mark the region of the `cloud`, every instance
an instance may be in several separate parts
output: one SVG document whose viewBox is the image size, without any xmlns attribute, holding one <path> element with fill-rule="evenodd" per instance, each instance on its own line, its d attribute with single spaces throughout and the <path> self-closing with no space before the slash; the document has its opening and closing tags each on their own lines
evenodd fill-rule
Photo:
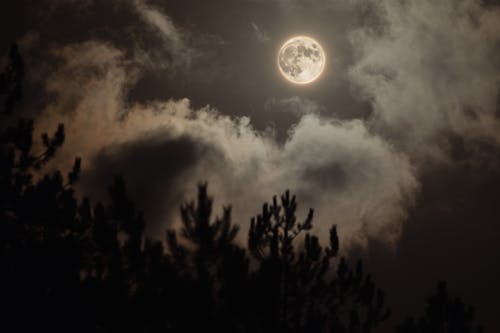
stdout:
<svg viewBox="0 0 500 333">
<path fill-rule="evenodd" d="M 500 131 L 497 112 L 500 71 L 500 61 L 498 57 L 500 50 L 500 11 L 493 7 L 484 7 L 480 1 L 472 0 L 446 1 L 378 1 L 377 11 L 383 22 L 379 27 L 367 26 L 352 33 L 351 39 L 359 60 L 350 68 L 351 81 L 360 88 L 365 98 L 371 101 L 374 109 L 373 125 L 389 136 L 407 151 L 436 154 L 437 147 L 428 148 L 444 132 L 454 133 L 465 139 L 486 138 L 499 142 Z"/>
<path fill-rule="evenodd" d="M 124 174 L 131 197 L 146 212 L 148 234 L 161 239 L 166 226 L 178 225 L 178 204 L 195 197 L 195 186 L 198 180 L 209 180 L 209 190 L 215 197 L 215 212 L 220 212 L 221 204 L 233 204 L 234 221 L 241 226 L 243 238 L 251 216 L 259 212 L 261 203 L 288 188 L 298 196 L 300 218 L 310 206 L 315 208 L 315 232 L 326 238 L 329 225 L 338 223 L 344 251 L 351 245 L 366 246 L 369 269 L 388 291 L 400 312 L 408 303 L 407 289 L 411 287 L 414 300 L 424 288 L 405 283 L 408 277 L 429 280 L 460 277 L 458 281 L 482 308 L 496 309 L 489 298 L 466 288 L 486 275 L 492 282 L 498 275 L 485 262 L 498 246 L 494 236 L 498 223 L 498 129 L 499 21 L 498 10 L 473 0 L 413 1 L 313 1 L 281 0 L 271 1 L 253 0 L 262 3 L 261 12 L 235 11 L 228 23 L 214 22 L 212 13 L 204 13 L 208 7 L 220 10 L 214 4 L 193 7 L 183 3 L 188 18 L 193 13 L 202 30 L 224 36 L 204 43 L 162 11 L 159 2 L 126 2 L 126 25 L 113 25 L 99 31 L 133 32 L 122 40 L 110 35 L 84 35 L 94 41 L 60 46 L 29 36 L 24 44 L 50 46 L 58 62 L 40 61 L 47 65 L 43 77 L 48 102 L 37 119 L 37 138 L 42 130 L 53 131 L 58 121 L 66 123 L 67 141 L 51 167 L 69 169 L 75 155 L 83 156 L 83 175 L 77 191 L 101 199 L 114 174 Z M 312 28 L 330 49 L 332 74 L 313 89 L 274 88 L 272 66 L 273 49 L 241 39 L 241 30 L 223 31 L 231 23 L 249 33 L 248 16 L 263 24 L 273 37 L 297 27 Z M 202 71 L 185 70 L 189 90 L 173 90 L 160 81 L 147 84 L 137 81 L 146 70 L 171 79 L 175 88 L 182 84 L 170 69 L 176 67 L 174 52 L 181 54 L 192 45 L 212 55 L 203 59 L 191 58 Z M 129 88 L 140 85 L 145 90 L 158 89 L 153 102 L 135 103 Z M 274 132 L 254 129 L 259 120 L 268 124 L 274 120 L 285 133 L 278 141 Z M 459 263 L 466 258 L 473 264 L 469 274 L 462 274 Z M 251 103 L 264 104 L 264 112 L 244 112 Z M 385 247 L 398 241 L 398 251 L 395 257 Z M 221 74 L 236 78 L 224 86 Z M 219 107 L 199 106 L 207 100 Z M 247 113 L 253 118 L 225 116 Z M 192 86 L 207 81 L 198 91 Z M 105 16 L 105 22 L 122 22 Z M 157 96 L 181 97 L 168 100 Z M 274 13 L 284 14 L 277 21 Z M 35 70 L 28 65 L 28 76 Z"/>
<path fill-rule="evenodd" d="M 38 119 L 39 131 L 52 131 L 56 122 L 66 123 L 68 141 L 54 162 L 58 167 L 69 168 L 74 155 L 82 156 L 86 165 L 82 191 L 94 191 L 115 173 L 123 173 L 129 181 L 132 195 L 150 218 L 150 233 L 162 235 L 163 229 L 177 214 L 175 207 L 192 196 L 197 180 L 208 180 L 218 204 L 232 203 L 235 207 L 235 220 L 245 229 L 250 217 L 258 212 L 261 203 L 288 188 L 298 194 L 303 214 L 309 206 L 316 208 L 318 228 L 323 232 L 333 223 L 338 223 L 345 238 L 362 244 L 366 237 L 375 237 L 390 244 L 397 239 L 407 212 L 419 189 L 418 175 L 421 171 L 423 153 L 432 157 L 448 155 L 455 142 L 449 143 L 440 136 L 451 133 L 458 140 L 481 138 L 497 141 L 497 119 L 498 61 L 494 56 L 498 45 L 497 10 L 483 8 L 479 2 L 463 0 L 455 5 L 450 1 L 439 2 L 397 3 L 386 1 L 376 5 L 377 23 L 359 28 L 350 35 L 354 53 L 349 75 L 352 84 L 372 106 L 374 114 L 365 121 L 331 116 L 333 112 L 313 99 L 300 96 L 269 98 L 263 108 L 293 113 L 292 124 L 281 141 L 272 132 L 253 129 L 251 118 L 226 116 L 237 112 L 209 107 L 193 107 L 189 98 L 137 103 L 126 98 L 145 68 L 164 65 L 151 59 L 150 63 L 130 61 L 130 54 L 109 43 L 92 41 L 56 47 L 51 51 L 61 64 L 46 77 L 45 88 L 52 98 Z M 173 24 L 169 17 L 142 1 L 133 1 L 133 7 L 145 23 L 162 41 L 161 52 L 189 52 L 185 34 Z"/>
<path fill-rule="evenodd" d="M 148 232 L 158 237 L 164 234 L 165 223 L 176 218 L 180 202 L 176 189 L 182 188 L 184 179 L 190 176 L 193 170 L 205 157 L 216 156 L 217 152 L 192 138 L 188 136 L 171 137 L 160 131 L 155 135 L 145 138 L 139 138 L 120 144 L 105 146 L 91 157 L 87 162 L 87 173 L 79 185 L 82 189 L 91 191 L 93 199 L 106 200 L 106 184 L 118 174 L 126 178 L 128 190 L 134 197 L 134 201 L 145 213 L 146 220 L 150 222 L 148 226 Z"/>
<path fill-rule="evenodd" d="M 325 109 L 315 101 L 311 99 L 298 96 L 289 97 L 278 99 L 276 98 L 272 98 L 266 101 L 263 108 L 267 111 L 274 110 L 278 110 L 284 112 L 288 112 L 299 116 L 307 114 L 318 114 Z"/>
<path fill-rule="evenodd" d="M 188 39 L 187 32 L 185 32 L 175 25 L 171 18 L 160 10 L 160 9 L 148 4 L 146 0 L 133 0 L 132 6 L 142 20 L 144 22 L 157 33 L 157 35 L 161 38 L 162 42 L 159 46 L 160 50 L 165 51 L 153 59 L 147 59 L 151 56 L 151 52 L 138 52 L 138 55 L 143 58 L 143 62 L 149 61 L 151 66 L 154 61 L 154 66 L 157 67 L 162 63 L 164 67 L 168 67 L 180 65 L 190 65 L 193 58 L 197 56 L 197 51 L 189 46 L 187 40 Z"/>
<path fill-rule="evenodd" d="M 149 5 L 148 6 L 144 0 L 134 0 L 133 6 L 143 20 L 149 25 L 154 28 L 167 44 L 166 48 L 176 51 L 181 50 L 185 48 L 183 35 L 170 18 L 159 10 Z"/>
<path fill-rule="evenodd" d="M 90 42 L 69 46 L 53 51 L 65 62 L 47 81 L 47 91 L 54 96 L 54 102 L 47 106 L 38 120 L 39 131 L 51 130 L 55 123 L 64 122 L 67 129 L 67 141 L 54 163 L 59 167 L 68 167 L 75 154 L 84 158 L 83 191 L 92 192 L 108 180 L 113 172 L 124 174 L 129 182 L 133 198 L 145 208 L 148 202 L 164 203 L 167 208 L 176 207 L 186 199 L 193 196 L 196 183 L 200 180 L 207 180 L 218 204 L 233 203 L 236 221 L 245 231 L 251 216 L 259 212 L 261 204 L 288 188 L 298 195 L 301 215 L 310 207 L 316 208 L 318 230 L 324 235 L 331 224 L 338 223 L 345 240 L 363 243 L 367 236 L 379 237 L 390 243 L 397 239 L 407 208 L 419 188 L 409 160 L 380 137 L 370 132 L 361 120 L 342 121 L 304 112 L 283 143 L 278 143 L 267 131 L 261 132 L 253 129 L 249 117 L 227 117 L 209 106 L 193 110 L 188 99 L 159 101 L 143 104 L 129 104 L 124 101 L 125 93 L 137 76 L 136 70 L 129 68 L 122 53 L 108 44 Z M 159 237 L 178 210 L 152 209 L 149 232 Z"/>
<path fill-rule="evenodd" d="M 267 31 L 262 30 L 256 23 L 252 21 L 250 24 L 254 33 L 254 34 L 258 41 L 265 44 L 270 42 L 270 38 L 266 32 Z"/>
</svg>

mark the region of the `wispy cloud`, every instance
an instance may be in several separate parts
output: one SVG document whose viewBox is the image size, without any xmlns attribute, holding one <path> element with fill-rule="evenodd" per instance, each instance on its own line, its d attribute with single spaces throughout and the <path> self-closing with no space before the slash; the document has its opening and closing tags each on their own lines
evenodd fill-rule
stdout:
<svg viewBox="0 0 500 333">
<path fill-rule="evenodd" d="M 300 116 L 307 114 L 320 114 L 325 108 L 320 105 L 315 101 L 311 99 L 298 96 L 288 97 L 279 99 L 275 98 L 272 98 L 266 101 L 264 105 L 265 110 L 270 111 L 276 110 L 284 112 L 288 112 Z"/>
<path fill-rule="evenodd" d="M 270 38 L 266 32 L 262 29 L 254 22 L 252 21 L 250 24 L 252 28 L 254 34 L 258 41 L 262 43 L 268 43 L 270 42 Z"/>
<path fill-rule="evenodd" d="M 199 56 L 198 52 L 188 44 L 188 33 L 176 26 L 170 17 L 158 8 L 148 4 L 146 0 L 133 0 L 132 5 L 140 17 L 149 27 L 155 31 L 160 38 L 161 42 L 157 50 L 161 53 L 153 59 L 148 61 L 151 63 L 154 62 L 154 66 L 158 67 L 160 64 L 164 67 L 180 65 L 190 65 L 194 58 Z M 151 52 L 139 52 L 136 53 L 146 61 L 151 56 Z"/>
<path fill-rule="evenodd" d="M 378 1 L 378 13 L 383 23 L 382 33 L 373 33 L 373 27 L 366 27 L 352 33 L 352 42 L 361 58 L 351 69 L 351 79 L 373 103 L 375 114 L 373 121 L 380 131 L 395 138 L 409 150 L 438 154 L 439 146 L 429 144 L 445 131 L 455 133 L 464 138 L 488 138 L 500 143 L 500 123 L 496 115 L 500 77 L 500 63 L 497 56 L 500 52 L 500 13 L 498 9 L 484 7 L 479 0 L 446 1 L 416 1 L 408 2 Z"/>
</svg>

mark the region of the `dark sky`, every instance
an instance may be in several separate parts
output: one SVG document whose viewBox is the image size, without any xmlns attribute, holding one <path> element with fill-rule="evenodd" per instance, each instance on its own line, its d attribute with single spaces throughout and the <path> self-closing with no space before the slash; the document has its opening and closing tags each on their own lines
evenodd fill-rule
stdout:
<svg viewBox="0 0 500 333">
<path fill-rule="evenodd" d="M 146 213 L 149 234 L 162 238 L 166 226 L 177 224 L 177 205 L 193 195 L 197 181 L 207 180 L 218 205 L 231 203 L 244 236 L 250 217 L 258 212 L 261 203 L 288 188 L 297 194 L 302 213 L 310 206 L 316 209 L 316 232 L 323 236 L 331 223 L 338 223 L 345 254 L 362 256 L 376 280 L 388 292 L 396 320 L 421 308 L 439 278 L 448 280 L 451 291 L 477 307 L 479 317 L 490 332 L 500 331 L 497 301 L 500 297 L 500 116 L 500 7 L 493 1 L 464 0 L 420 1 L 364 0 L 171 0 L 100 0 L 3 1 L 0 6 L 1 36 L 0 54 L 5 54 L 11 42 L 18 41 L 27 65 L 26 97 L 19 110 L 36 118 L 37 132 L 52 131 L 63 121 L 67 130 L 67 141 L 51 167 L 69 168 L 75 155 L 82 156 L 84 168 L 79 192 L 101 199 L 114 174 L 124 174 L 133 199 Z M 328 55 L 326 71 L 318 81 L 306 86 L 295 86 L 282 78 L 276 66 L 276 53 L 286 38 L 300 34 L 310 35 L 320 42 Z"/>
</svg>

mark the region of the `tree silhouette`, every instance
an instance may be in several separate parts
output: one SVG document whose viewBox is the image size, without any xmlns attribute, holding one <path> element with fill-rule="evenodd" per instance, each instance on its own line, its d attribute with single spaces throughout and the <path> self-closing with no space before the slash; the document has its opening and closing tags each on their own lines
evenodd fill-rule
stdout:
<svg viewBox="0 0 500 333">
<path fill-rule="evenodd" d="M 0 258 L 2 265 L 2 273 L 0 278 L 1 298 L 9 310 L 5 316 L 18 326 L 32 325 L 23 318 L 23 313 L 29 312 L 33 314 L 33 319 L 41 324 L 49 318 L 41 315 L 47 300 L 52 300 L 54 304 L 71 295 L 72 287 L 78 283 L 78 270 L 80 254 L 73 241 L 74 237 L 79 237 L 71 230 L 76 204 L 71 185 L 78 177 L 80 166 L 80 160 L 76 159 L 73 169 L 65 180 L 60 172 L 42 176 L 35 180 L 33 172 L 39 169 L 53 156 L 64 141 L 64 127 L 59 125 L 53 137 L 42 134 L 43 151 L 37 153 L 33 152 L 33 121 L 29 119 L 19 119 L 16 125 L 8 125 L 0 130 Z M 3 119 L 11 115 L 14 107 L 22 95 L 22 80 L 24 76 L 24 68 L 17 46 L 13 45 L 9 54 L 10 62 L 5 70 L 0 76 L 0 95 L 3 101 L 2 107 Z M 59 322 L 71 317 L 69 314 Z M 65 309 L 61 308 L 61 313 L 66 313 Z"/>
<path fill-rule="evenodd" d="M 218 330 L 229 331 L 234 330 L 245 321 L 244 314 L 241 310 L 245 307 L 244 298 L 245 291 L 248 287 L 247 282 L 248 278 L 249 262 L 244 249 L 234 243 L 238 228 L 231 223 L 231 207 L 224 207 L 222 217 L 217 217 L 211 222 L 212 200 L 207 194 L 207 184 L 200 184 L 198 188 L 198 199 L 196 204 L 192 202 L 181 206 L 181 213 L 182 227 L 180 231 L 182 238 L 180 242 L 178 238 L 178 232 L 170 229 L 167 233 L 167 245 L 174 265 L 184 281 L 191 281 L 192 285 L 183 297 L 188 303 L 189 313 L 198 313 L 198 322 L 187 321 L 182 325 L 194 325 L 191 329 L 198 327 L 211 327 Z"/>
<path fill-rule="evenodd" d="M 23 96 L 22 86 L 24 79 L 24 63 L 20 54 L 17 44 L 13 44 L 10 49 L 9 54 L 9 63 L 0 75 L 0 97 L 2 113 L 8 114 L 12 112 L 16 104 L 20 101 Z"/>
<path fill-rule="evenodd" d="M 23 64 L 17 47 L 13 46 L 9 54 L 10 62 L 0 77 L 1 116 L 10 121 L 3 122 L 0 131 L 0 280 L 1 329 L 7 332 L 213 332 L 370 332 L 389 316 L 383 293 L 363 271 L 361 261 L 351 270 L 345 258 L 339 258 L 339 241 L 336 225 L 330 229 L 328 246 L 322 247 L 318 237 L 310 233 L 313 227 L 313 210 L 300 223 L 296 216 L 297 200 L 287 190 L 278 201 L 275 196 L 270 204 L 264 204 L 261 213 L 251 220 L 246 248 L 237 242 L 238 227 L 232 223 L 231 207 L 224 207 L 221 216 L 212 218 L 212 200 L 205 184 L 199 184 L 197 200 L 183 205 L 180 210 L 181 227 L 167 230 L 164 242 L 145 237 L 145 220 L 128 195 L 124 178 L 116 177 L 108 187 L 108 200 L 94 203 L 87 197 L 77 201 L 73 186 L 78 180 L 81 169 L 81 160 L 76 158 L 72 169 L 64 176 L 61 170 L 46 174 L 44 166 L 57 154 L 65 139 L 64 125 L 60 124 L 53 135 L 43 134 L 41 138 L 41 151 L 35 151 L 33 140 L 34 122 L 30 119 L 13 120 L 15 106 L 22 96 Z M 443 286 L 431 300 L 427 312 L 418 323 L 410 320 L 398 327 L 398 332 L 471 332 L 473 312 L 458 300 L 450 300 Z"/>
<path fill-rule="evenodd" d="M 87 198 L 80 203 L 75 199 L 72 185 L 77 181 L 81 166 L 80 158 L 76 159 L 72 169 L 65 178 L 59 170 L 45 175 L 42 168 L 57 152 L 64 142 L 64 128 L 61 123 L 52 137 L 44 133 L 41 137 L 42 151 L 35 152 L 33 146 L 33 120 L 20 118 L 15 125 L 8 125 L 14 121 L 5 121 L 0 133 L 0 259 L 3 268 L 0 277 L 0 297 L 5 309 L 3 325 L 16 331 L 48 330 L 53 331 L 89 331 L 100 325 L 101 318 L 110 319 L 115 309 L 124 308 L 119 297 L 126 298 L 136 282 L 140 262 L 144 253 L 141 247 L 144 223 L 125 194 L 123 181 L 118 180 L 110 188 L 110 204 L 92 206 Z M 12 117 L 14 106 L 21 96 L 24 69 L 17 47 L 13 46 L 10 52 L 10 62 L 0 77 L 0 95 L 5 102 L 2 107 L 4 112 L 3 117 Z M 99 305 L 107 303 L 106 295 L 115 292 L 110 298 L 112 306 L 99 314 Z M 127 321 L 121 319 L 121 313 L 113 322 L 114 326 Z M 98 289 L 107 284 L 109 288 Z"/>
<path fill-rule="evenodd" d="M 311 209 L 303 222 L 298 222 L 295 214 L 297 206 L 295 197 L 287 191 L 281 197 L 281 205 L 279 205 L 275 196 L 271 205 L 263 204 L 262 213 L 251 221 L 248 242 L 248 247 L 252 254 L 260 263 L 259 269 L 253 274 L 257 285 L 253 290 L 260 292 L 261 300 L 271 295 L 270 301 L 263 301 L 263 316 L 267 316 L 269 331 L 278 330 L 285 332 L 369 332 L 388 317 L 390 312 L 385 306 L 383 292 L 376 289 L 370 277 L 363 274 L 360 261 L 355 271 L 349 270 L 346 260 L 342 258 L 336 262 L 335 271 L 331 270 L 331 261 L 338 258 L 339 243 L 336 226 L 330 228 L 329 246 L 323 249 L 317 237 L 309 234 L 312 227 L 313 211 Z M 303 245 L 296 251 L 294 244 L 301 234 L 305 232 Z"/>
<path fill-rule="evenodd" d="M 423 315 L 416 322 L 414 318 L 409 318 L 395 328 L 398 333 L 465 333 L 478 333 L 483 332 L 483 327 L 474 323 L 475 315 L 474 308 L 463 303 L 460 298 L 451 298 L 448 293 L 446 283 L 441 280 L 437 285 L 436 291 L 428 300 L 427 306 Z"/>
</svg>

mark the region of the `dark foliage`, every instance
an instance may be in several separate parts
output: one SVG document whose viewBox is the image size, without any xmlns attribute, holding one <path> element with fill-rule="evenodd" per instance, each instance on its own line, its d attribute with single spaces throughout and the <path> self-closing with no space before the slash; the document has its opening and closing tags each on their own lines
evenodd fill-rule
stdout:
<svg viewBox="0 0 500 333">
<path fill-rule="evenodd" d="M 344 258 L 339 258 L 339 243 L 336 226 L 331 227 L 328 247 L 322 247 L 317 236 L 311 235 L 313 211 L 300 223 L 296 216 L 296 198 L 286 191 L 279 202 L 275 196 L 271 204 L 264 204 L 261 214 L 251 221 L 247 250 L 235 240 L 239 229 L 231 223 L 231 207 L 224 208 L 221 216 L 212 219 L 212 199 L 208 196 L 206 183 L 199 185 L 197 200 L 180 208 L 181 228 L 168 230 L 164 242 L 144 237 L 145 220 L 127 195 L 124 179 L 118 177 L 111 181 L 108 203 L 93 203 L 87 198 L 76 200 L 72 186 L 78 179 L 82 162 L 78 158 L 66 176 L 58 171 L 45 175 L 43 168 L 64 142 L 64 126 L 59 124 L 53 137 L 43 133 L 39 153 L 33 146 L 33 120 L 21 119 L 16 125 L 2 128 L 0 134 L 0 276 L 1 328 L 7 332 L 259 332 L 370 332 L 389 316 L 382 291 L 376 288 L 369 275 L 364 274 L 361 262 L 352 270 Z M 0 77 L 0 94 L 6 102 L 2 110 L 9 114 L 20 97 L 23 68 L 17 47 L 10 52 L 11 63 Z M 467 317 L 469 313 L 458 305 L 446 318 Z M 431 310 L 427 321 L 433 326 L 435 310 Z M 406 325 L 400 332 L 424 332 L 410 330 L 415 326 Z"/>
<path fill-rule="evenodd" d="M 24 77 L 24 63 L 18 49 L 18 47 L 15 43 L 11 48 L 9 54 L 9 63 L 5 69 L 0 75 L 0 95 L 1 111 L 8 114 L 12 112 L 16 103 L 20 101 L 23 95 L 22 92 L 22 84 Z"/>
<path fill-rule="evenodd" d="M 436 292 L 428 299 L 428 303 L 424 314 L 416 322 L 414 318 L 409 318 L 403 323 L 398 325 L 396 329 L 398 333 L 483 333 L 483 328 L 474 323 L 475 312 L 473 306 L 468 306 L 459 298 L 450 298 L 447 290 L 446 283 L 441 281 L 437 286 Z"/>
<path fill-rule="evenodd" d="M 390 315 L 389 311 L 384 304 L 384 293 L 375 287 L 369 275 L 365 277 L 360 261 L 354 271 L 350 270 L 344 258 L 337 260 L 339 243 L 335 225 L 330 230 L 330 245 L 323 249 L 317 237 L 309 234 L 312 225 L 313 213 L 311 209 L 303 222 L 298 222 L 295 213 L 297 207 L 295 198 L 287 191 L 282 195 L 280 206 L 275 196 L 271 205 L 265 204 L 262 209 L 262 213 L 252 220 L 248 240 L 248 247 L 252 255 L 259 263 L 259 268 L 254 275 L 256 283 L 252 288 L 261 299 L 270 298 L 259 306 L 262 316 L 267 319 L 266 327 L 288 332 L 369 332 Z M 293 245 L 301 233 L 305 233 L 303 245 L 297 251 Z"/>
</svg>

